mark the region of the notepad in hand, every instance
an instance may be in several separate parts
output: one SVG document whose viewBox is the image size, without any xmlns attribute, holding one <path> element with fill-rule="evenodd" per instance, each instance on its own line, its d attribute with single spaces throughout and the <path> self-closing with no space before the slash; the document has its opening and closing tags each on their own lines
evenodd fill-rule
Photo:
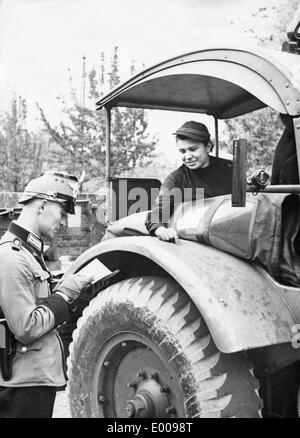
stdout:
<svg viewBox="0 0 300 438">
<path fill-rule="evenodd" d="M 92 284 L 108 276 L 113 273 L 105 266 L 105 265 L 96 258 L 78 272 L 80 274 L 84 274 L 88 276 L 92 276 L 93 278 Z"/>
</svg>

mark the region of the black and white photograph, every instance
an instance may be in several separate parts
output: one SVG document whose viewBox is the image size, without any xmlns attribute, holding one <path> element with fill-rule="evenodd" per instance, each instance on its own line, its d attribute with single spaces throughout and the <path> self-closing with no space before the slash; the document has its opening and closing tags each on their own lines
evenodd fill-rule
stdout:
<svg viewBox="0 0 300 438">
<path fill-rule="evenodd" d="M 202 418 L 300 418 L 300 0 L 0 0 L 0 419 L 100 419 L 100 433 L 120 433 L 142 437 L 152 433 L 195 433 Z"/>
</svg>

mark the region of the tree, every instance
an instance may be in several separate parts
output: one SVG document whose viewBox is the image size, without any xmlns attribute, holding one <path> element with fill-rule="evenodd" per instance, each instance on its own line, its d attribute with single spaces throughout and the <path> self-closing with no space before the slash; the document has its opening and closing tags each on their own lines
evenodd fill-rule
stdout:
<svg viewBox="0 0 300 438">
<path fill-rule="evenodd" d="M 279 114 L 270 108 L 265 108 L 246 115 L 232 119 L 225 120 L 225 127 L 224 137 L 228 139 L 230 145 L 234 138 L 241 137 L 248 139 L 248 173 L 250 174 L 256 169 L 263 168 L 269 173 L 271 173 L 271 167 L 274 155 L 274 150 L 283 131 L 283 125 L 280 119 Z M 268 18 L 272 20 L 273 24 L 273 30 L 269 35 L 255 33 L 252 28 L 245 31 L 262 45 L 279 50 L 283 42 L 286 38 L 286 29 L 296 10 L 298 5 L 298 0 L 286 0 L 283 4 L 278 7 L 266 8 L 267 7 L 259 8 L 257 12 L 253 14 L 254 18 L 264 19 Z"/>
<path fill-rule="evenodd" d="M 246 138 L 248 143 L 247 154 L 247 170 L 250 175 L 259 168 L 262 168 L 270 174 L 274 155 L 274 151 L 283 130 L 283 125 L 277 113 L 270 108 L 264 108 L 253 113 L 233 119 L 229 119 L 225 121 L 227 132 L 225 132 L 225 136 L 227 136 L 227 144 L 231 144 L 235 138 Z"/>
<path fill-rule="evenodd" d="M 48 134 L 50 134 L 51 139 L 60 149 L 60 159 L 63 155 L 65 170 L 79 174 L 84 168 L 89 178 L 104 178 L 105 172 L 105 134 L 106 126 L 105 115 L 103 111 L 96 111 L 94 107 L 96 101 L 103 95 L 106 90 L 114 87 L 120 83 L 118 50 L 116 46 L 110 65 L 110 71 L 106 74 L 106 59 L 104 53 L 101 54 L 99 79 L 95 68 L 87 74 L 89 91 L 88 96 L 88 104 L 85 104 L 85 97 L 79 103 L 75 92 L 72 92 L 72 102 L 70 107 L 65 107 L 66 121 L 61 122 L 58 127 L 52 127 L 43 110 L 39 107 L 40 113 Z M 119 175 L 123 172 L 130 171 L 142 163 L 146 163 L 150 160 L 156 142 L 156 138 L 149 138 L 147 131 L 148 124 L 145 110 L 113 108 L 112 113 L 112 124 L 111 143 L 112 157 L 111 175 Z M 83 81 L 85 86 L 85 60 L 84 58 Z M 72 77 L 69 82 L 72 83 Z"/>
<path fill-rule="evenodd" d="M 41 173 L 44 157 L 45 147 L 45 143 L 43 139 L 40 135 L 31 133 L 27 128 L 27 111 L 26 102 L 23 98 L 19 97 L 13 99 L 10 107 L 10 111 L 0 116 L 0 190 L 17 192 L 22 191 L 29 180 L 37 176 Z"/>
<path fill-rule="evenodd" d="M 292 19 L 299 5 L 299 0 L 283 0 L 277 2 L 278 4 L 271 7 L 259 7 L 246 22 L 241 18 L 239 21 L 231 21 L 231 24 L 239 28 L 241 32 L 251 40 L 258 44 L 278 50 L 286 38 L 287 27 Z M 267 24 L 271 22 L 271 26 Z"/>
</svg>

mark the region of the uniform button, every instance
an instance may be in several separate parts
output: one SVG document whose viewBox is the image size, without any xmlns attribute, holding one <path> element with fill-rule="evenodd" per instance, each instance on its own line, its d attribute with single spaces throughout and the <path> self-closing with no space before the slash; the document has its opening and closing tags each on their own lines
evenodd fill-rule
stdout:
<svg viewBox="0 0 300 438">
<path fill-rule="evenodd" d="M 24 345 L 21 349 L 21 351 L 25 353 L 27 351 L 27 347 L 25 346 Z"/>
</svg>

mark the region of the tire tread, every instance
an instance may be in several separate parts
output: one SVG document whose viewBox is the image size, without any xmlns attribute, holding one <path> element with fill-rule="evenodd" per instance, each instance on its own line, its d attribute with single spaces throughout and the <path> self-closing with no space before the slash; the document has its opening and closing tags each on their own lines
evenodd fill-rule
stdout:
<svg viewBox="0 0 300 438">
<path fill-rule="evenodd" d="M 81 317 L 78 321 L 77 326 L 73 333 L 73 341 L 70 346 L 70 353 L 68 361 L 71 379 L 74 365 L 74 345 L 79 344 L 82 329 L 95 314 L 101 314 L 101 310 L 110 303 L 126 302 L 134 307 L 147 308 L 144 319 L 149 326 L 149 330 L 167 330 L 167 334 L 159 345 L 171 341 L 176 342 L 177 352 L 168 362 L 173 363 L 179 356 L 184 355 L 188 358 L 189 366 L 179 379 L 182 386 L 187 379 L 194 379 L 195 392 L 185 402 L 186 409 L 191 417 L 212 418 L 236 416 L 226 411 L 234 395 L 223 391 L 228 379 L 228 375 L 222 363 L 225 355 L 218 351 L 203 319 L 194 305 L 181 288 L 175 282 L 157 277 L 141 277 L 130 279 L 114 285 L 103 291 L 90 302 L 89 306 L 85 308 Z M 251 369 L 247 369 L 253 385 L 253 391 L 256 397 L 256 406 L 251 407 L 258 417 L 262 406 L 261 401 L 256 391 L 258 384 L 257 380 L 251 374 Z M 155 315 L 155 326 L 152 322 L 152 316 L 149 320 L 149 314 Z"/>
</svg>

